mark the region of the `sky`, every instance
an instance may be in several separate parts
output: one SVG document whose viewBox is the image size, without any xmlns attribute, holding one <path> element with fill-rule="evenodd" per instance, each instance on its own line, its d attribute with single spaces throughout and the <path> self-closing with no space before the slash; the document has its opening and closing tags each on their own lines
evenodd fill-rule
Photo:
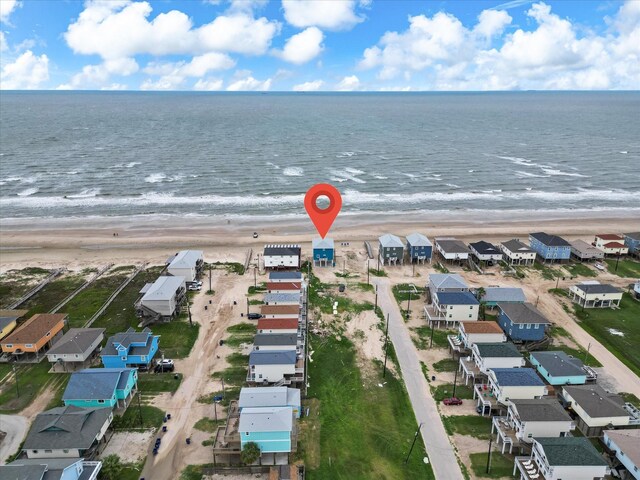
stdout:
<svg viewBox="0 0 640 480">
<path fill-rule="evenodd" d="M 640 0 L 613 1 L 609 0 L 447 0 L 309 0 L 145 0 L 0 0 L 0 88 L 8 90 L 32 89 L 85 90 L 287 91 L 461 91 L 540 90 L 640 90 Z"/>
</svg>

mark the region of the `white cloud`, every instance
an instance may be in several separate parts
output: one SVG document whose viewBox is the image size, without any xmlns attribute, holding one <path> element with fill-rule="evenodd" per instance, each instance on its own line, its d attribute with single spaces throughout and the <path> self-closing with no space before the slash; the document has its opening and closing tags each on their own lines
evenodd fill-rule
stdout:
<svg viewBox="0 0 640 480">
<path fill-rule="evenodd" d="M 0 0 L 0 22 L 8 23 L 11 13 L 22 4 L 16 0 Z"/>
<path fill-rule="evenodd" d="M 502 34 L 506 26 L 510 24 L 512 20 L 511 16 L 506 11 L 496 10 L 484 10 L 478 17 L 478 22 L 474 29 L 475 32 L 482 36 L 490 39 L 494 36 Z"/>
<path fill-rule="evenodd" d="M 334 90 L 341 91 L 350 91 L 359 90 L 361 87 L 360 81 L 356 75 L 346 76 L 335 86 Z"/>
<path fill-rule="evenodd" d="M 238 79 L 229 85 L 226 89 L 228 91 L 266 91 L 270 89 L 272 81 L 270 78 L 264 81 L 259 81 L 250 75 L 246 77 Z"/>
<path fill-rule="evenodd" d="M 305 82 L 300 84 L 294 85 L 292 89 L 294 91 L 299 91 L 297 92 L 306 91 L 316 91 L 320 89 L 325 83 L 321 80 L 315 80 L 313 81 Z"/>
<path fill-rule="evenodd" d="M 295 27 L 302 28 L 314 26 L 330 30 L 346 30 L 351 28 L 364 19 L 355 14 L 354 9 L 356 5 L 355 0 L 283 0 L 282 4 L 284 11 L 284 16 L 287 22 Z"/>
<path fill-rule="evenodd" d="M 4 65 L 0 74 L 0 89 L 10 90 L 17 89 L 36 89 L 41 88 L 42 84 L 49 79 L 49 73 L 48 66 L 49 60 L 47 55 L 43 54 L 39 56 L 34 55 L 32 51 L 28 50 L 19 56 L 14 62 Z"/>
<path fill-rule="evenodd" d="M 288 62 L 299 65 L 308 62 L 320 54 L 323 49 L 322 42 L 324 38 L 322 31 L 315 27 L 309 27 L 303 31 L 290 37 L 287 41 L 282 51 L 275 52 L 277 56 Z"/>
<path fill-rule="evenodd" d="M 119 91 L 128 90 L 128 86 L 124 84 L 116 83 L 112 83 L 112 84 L 105 86 L 101 87 L 100 90 L 107 91 Z"/>
<path fill-rule="evenodd" d="M 72 76 L 70 82 L 60 86 L 70 89 L 80 89 L 93 88 L 100 89 L 107 86 L 111 75 L 129 76 L 135 73 L 140 69 L 137 63 L 133 58 L 119 58 L 106 60 L 102 64 L 84 66 L 80 72 Z"/>
<path fill-rule="evenodd" d="M 5 37 L 4 32 L 0 31 L 0 52 L 8 50 L 8 44 Z"/>
<path fill-rule="evenodd" d="M 223 81 L 220 79 L 199 79 L 194 85 L 193 89 L 200 91 L 217 91 L 222 89 L 223 85 Z"/>
<path fill-rule="evenodd" d="M 218 16 L 211 22 L 195 29 L 189 17 L 181 11 L 175 10 L 159 14 L 149 22 L 152 8 L 148 2 L 132 2 L 127 0 L 101 1 L 94 0 L 87 3 L 75 22 L 70 24 L 64 36 L 70 48 L 76 53 L 89 55 L 96 54 L 105 59 L 131 57 L 140 54 L 148 54 L 157 56 L 175 54 L 190 54 L 195 55 L 214 51 L 221 52 L 231 52 L 252 55 L 264 54 L 268 49 L 273 38 L 279 31 L 279 24 L 263 17 L 256 19 L 245 13 L 233 13 Z"/>
</svg>

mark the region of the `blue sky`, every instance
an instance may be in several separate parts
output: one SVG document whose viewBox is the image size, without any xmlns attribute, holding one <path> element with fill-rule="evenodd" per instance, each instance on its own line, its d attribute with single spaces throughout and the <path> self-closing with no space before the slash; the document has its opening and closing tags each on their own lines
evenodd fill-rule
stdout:
<svg viewBox="0 0 640 480">
<path fill-rule="evenodd" d="M 264 0 L 202 0 L 174 1 L 100 0 L 78 1 L 0 0 L 0 86 L 5 89 L 249 90 L 289 91 L 294 90 L 519 90 L 523 89 L 576 90 L 638 89 L 640 85 L 640 1 L 574 0 L 548 1 L 472 1 L 288 0 L 268 2 Z"/>
</svg>

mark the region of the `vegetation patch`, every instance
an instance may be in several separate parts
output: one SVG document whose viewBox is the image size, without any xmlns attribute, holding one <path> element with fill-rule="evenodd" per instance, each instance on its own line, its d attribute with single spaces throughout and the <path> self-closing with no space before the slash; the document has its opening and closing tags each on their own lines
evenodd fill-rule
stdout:
<svg viewBox="0 0 640 480">
<path fill-rule="evenodd" d="M 370 274 L 377 277 L 387 277 L 387 275 L 385 271 L 381 269 L 376 269 L 370 268 L 369 271 Z"/>
<path fill-rule="evenodd" d="M 640 263 L 634 260 L 628 259 L 620 259 L 616 270 L 616 258 L 613 259 L 606 259 L 607 269 L 609 273 L 616 275 L 620 277 L 627 278 L 636 279 L 640 277 Z"/>
<path fill-rule="evenodd" d="M 448 398 L 453 396 L 453 384 L 444 384 L 436 386 L 431 385 L 430 387 L 433 398 L 438 402 L 442 401 L 443 399 Z M 455 397 L 465 400 L 469 400 L 473 399 L 473 391 L 471 387 L 459 384 L 455 388 Z"/>
<path fill-rule="evenodd" d="M 442 416 L 442 419 L 445 429 L 449 435 L 459 434 L 469 436 L 483 440 L 488 440 L 490 435 L 492 421 L 490 417 L 486 417 L 478 415 L 457 415 L 453 416 Z"/>
<path fill-rule="evenodd" d="M 226 331 L 232 334 L 224 341 L 230 346 L 236 348 L 245 343 L 249 344 L 253 343 L 254 337 L 257 331 L 256 325 L 249 323 L 244 322 L 236 325 L 230 326 Z"/>
<path fill-rule="evenodd" d="M 138 429 L 157 428 L 162 425 L 165 414 L 163 411 L 156 407 L 148 405 L 142 405 L 138 406 L 136 399 L 133 399 L 126 411 L 122 416 L 114 416 L 112 427 L 115 430 L 127 430 Z"/>
<path fill-rule="evenodd" d="M 598 277 L 598 272 L 585 264 L 581 263 L 573 263 L 575 264 L 565 265 L 562 267 L 573 277 L 579 276 L 584 277 Z"/>
<path fill-rule="evenodd" d="M 197 400 L 200 403 L 210 404 L 214 402 L 214 397 L 222 397 L 222 400 L 218 402 L 220 406 L 221 405 L 227 407 L 232 400 L 238 400 L 241 387 L 231 387 L 225 385 L 225 391 L 218 391 L 205 395 L 200 396 Z"/>
<path fill-rule="evenodd" d="M 412 338 L 417 348 L 422 350 L 430 348 L 431 342 L 431 338 L 433 335 L 433 346 L 436 348 L 447 348 L 449 345 L 447 336 L 457 333 L 455 332 L 457 331 L 449 329 L 434 329 L 432 333 L 432 327 L 423 326 L 421 327 L 414 327 L 410 329 L 414 332 Z"/>
<path fill-rule="evenodd" d="M 179 387 L 183 377 L 181 373 L 139 373 L 138 380 L 138 388 L 141 393 L 154 393 L 152 394 L 167 392 L 174 393 Z"/>
<path fill-rule="evenodd" d="M 511 456 L 504 455 L 494 450 L 491 455 L 490 471 L 487 474 L 487 452 L 482 452 L 470 454 L 471 468 L 476 476 L 482 478 L 503 478 L 505 477 L 512 478 L 512 474 L 514 465 L 514 458 Z"/>
<path fill-rule="evenodd" d="M 625 392 L 622 392 L 618 394 L 623 398 L 625 402 L 631 403 L 633 405 L 637 408 L 640 408 L 640 399 L 636 396 L 634 394 Z"/>
<path fill-rule="evenodd" d="M 532 267 L 536 271 L 546 280 L 552 280 L 563 277 L 565 275 L 562 271 L 539 262 L 535 262 Z"/>
<path fill-rule="evenodd" d="M 216 421 L 215 419 L 206 417 L 200 419 L 194 424 L 194 428 L 198 430 L 211 433 L 215 432 L 218 426 L 225 423 L 225 419 L 219 419 Z"/>
<path fill-rule="evenodd" d="M 450 271 L 443 265 L 439 262 L 437 262 L 434 264 L 434 268 L 440 273 L 450 273 Z"/>
<path fill-rule="evenodd" d="M 55 376 L 48 373 L 52 365 L 45 360 L 37 364 L 21 365 L 16 367 L 16 375 L 13 374 L 12 366 L 6 365 L 1 365 L 0 376 L 4 379 L 0 385 L 0 413 L 15 413 L 27 407 L 42 391 L 46 386 L 55 380 Z M 16 388 L 16 379 L 17 378 L 18 385 Z"/>
<path fill-rule="evenodd" d="M 46 313 L 51 310 L 65 298 L 82 285 L 85 281 L 84 276 L 80 275 L 70 274 L 56 279 L 50 282 L 26 302 L 19 307 L 29 310 L 27 317 L 37 313 Z M 65 307 L 59 313 L 66 313 Z"/>
<path fill-rule="evenodd" d="M 166 323 L 153 324 L 150 327 L 154 335 L 160 335 L 159 348 L 167 358 L 173 358 L 177 359 L 186 358 L 189 354 L 198 336 L 200 326 L 197 322 L 192 325 L 188 322 L 184 320 L 184 314 L 179 319 Z"/>
<path fill-rule="evenodd" d="M 548 292 L 557 296 L 562 297 L 569 298 L 569 294 L 567 290 L 562 288 L 552 288 L 548 290 Z"/>
<path fill-rule="evenodd" d="M 101 277 L 94 282 L 69 301 L 63 309 L 69 316 L 69 327 L 83 327 L 88 320 L 97 312 L 112 294 L 126 279 L 129 275 L 121 274 L 112 275 Z"/>
<path fill-rule="evenodd" d="M 24 295 L 50 274 L 51 271 L 35 267 L 26 268 L 17 271 L 16 269 L 7 271 L 0 279 L 0 308 L 5 308 L 20 298 Z"/>
<path fill-rule="evenodd" d="M 454 372 L 458 368 L 459 364 L 456 360 L 447 358 L 434 363 L 433 362 L 432 368 L 437 372 Z"/>
</svg>

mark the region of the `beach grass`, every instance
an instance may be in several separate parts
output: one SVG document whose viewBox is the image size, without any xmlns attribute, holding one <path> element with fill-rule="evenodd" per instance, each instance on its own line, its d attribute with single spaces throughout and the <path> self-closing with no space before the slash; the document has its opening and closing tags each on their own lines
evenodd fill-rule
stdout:
<svg viewBox="0 0 640 480">
<path fill-rule="evenodd" d="M 144 373 L 140 372 L 138 376 L 138 390 L 143 394 L 154 394 L 167 392 L 174 393 L 179 387 L 183 377 L 181 373 L 150 373 L 152 372 Z"/>
<path fill-rule="evenodd" d="M 159 428 L 163 423 L 165 412 L 156 407 L 148 405 L 142 405 L 138 406 L 137 399 L 134 398 L 122 416 L 115 415 L 111 426 L 115 430 L 127 430 L 145 428 Z M 142 423 L 139 421 L 142 416 Z"/>
<path fill-rule="evenodd" d="M 443 384 L 436 386 L 430 386 L 431 392 L 434 399 L 439 402 L 446 398 L 452 397 L 453 393 L 453 384 Z M 464 400 L 469 400 L 473 399 L 473 391 L 470 387 L 463 384 L 457 384 L 456 386 L 455 397 Z"/>
<path fill-rule="evenodd" d="M 20 307 L 29 310 L 28 316 L 38 313 L 46 313 L 53 309 L 57 304 L 82 285 L 86 280 L 84 276 L 76 274 L 70 274 L 57 278 L 49 283 Z M 64 306 L 59 313 L 67 313 Z"/>
<path fill-rule="evenodd" d="M 598 277 L 598 272 L 590 267 L 583 263 L 574 263 L 572 264 L 564 265 L 563 267 L 573 278 L 578 276 L 583 277 Z"/>
<path fill-rule="evenodd" d="M 19 365 L 16 369 L 16 375 L 6 376 L 12 371 L 12 367 L 4 364 L 0 374 L 4 379 L 0 387 L 0 413 L 15 413 L 27 407 L 43 390 L 47 386 L 57 380 L 55 375 L 48 374 L 51 365 L 46 359 L 37 364 Z M 16 376 L 17 376 L 18 387 L 16 389 Z"/>
<path fill-rule="evenodd" d="M 625 278 L 629 278 L 634 279 L 640 278 L 640 262 L 630 259 L 619 259 L 617 270 L 616 269 L 616 261 L 615 257 L 610 259 L 604 259 L 607 265 L 607 269 L 609 273 Z"/>
<path fill-rule="evenodd" d="M 453 372 L 457 369 L 459 364 L 456 360 L 450 358 L 446 358 L 435 363 L 434 362 L 432 366 L 434 371 L 439 372 Z"/>
<path fill-rule="evenodd" d="M 388 372 L 384 388 L 377 387 L 381 372 L 380 365 L 370 362 L 363 373 L 357 366 L 355 346 L 348 339 L 344 338 L 310 336 L 314 352 L 314 361 L 310 364 L 308 397 L 318 400 L 319 412 L 312 410 L 311 415 L 319 416 L 319 456 L 316 445 L 308 449 L 302 437 L 299 445 L 306 460 L 308 450 L 309 456 L 307 476 L 310 480 L 343 478 L 356 479 L 370 479 L 373 471 L 376 479 L 434 479 L 431 467 L 423 463 L 424 447 L 420 436 L 408 463 L 404 464 L 417 428 L 416 420 L 403 383 Z"/>
<path fill-rule="evenodd" d="M 43 269 L 36 267 L 30 267 L 18 270 L 16 269 L 5 272 L 0 278 L 0 308 L 5 308 L 12 303 L 24 295 L 50 274 L 49 270 Z"/>
<path fill-rule="evenodd" d="M 211 433 L 215 432 L 218 426 L 225 423 L 225 419 L 218 419 L 218 421 L 212 418 L 205 417 L 200 419 L 194 424 L 194 428 L 198 430 Z"/>
<path fill-rule="evenodd" d="M 640 376 L 640 337 L 640 303 L 632 298 L 630 294 L 624 293 L 619 309 L 599 308 L 587 309 L 574 305 L 574 314 L 579 320 L 580 325 L 634 372 Z"/>
<path fill-rule="evenodd" d="M 187 321 L 183 320 L 181 314 L 181 318 L 165 323 L 153 324 L 150 327 L 154 335 L 160 335 L 159 346 L 159 350 L 168 358 L 174 358 L 178 359 L 185 358 L 189 355 L 198 336 L 200 326 L 197 322 L 191 325 Z"/>
<path fill-rule="evenodd" d="M 476 476 L 482 478 L 512 478 L 512 474 L 514 465 L 514 460 L 512 456 L 504 455 L 497 451 L 493 451 L 491 455 L 491 464 L 490 473 L 486 473 L 487 460 L 488 456 L 486 451 L 484 452 L 474 453 L 470 454 L 471 468 Z"/>
<path fill-rule="evenodd" d="M 553 280 L 559 278 L 561 278 L 566 275 L 560 270 L 539 262 L 535 262 L 532 267 L 536 271 L 546 280 Z"/>
<path fill-rule="evenodd" d="M 450 435 L 457 434 L 471 436 L 478 439 L 485 440 L 489 439 L 492 421 L 490 417 L 488 417 L 477 415 L 454 415 L 450 416 L 441 416 L 446 432 Z"/>
<path fill-rule="evenodd" d="M 432 332 L 431 327 L 423 326 L 419 327 L 412 327 L 411 329 L 413 333 L 412 339 L 417 349 L 424 350 L 430 348 Z M 433 334 L 433 348 L 447 348 L 449 345 L 447 336 L 454 334 L 458 331 L 449 329 L 434 329 Z"/>
</svg>

